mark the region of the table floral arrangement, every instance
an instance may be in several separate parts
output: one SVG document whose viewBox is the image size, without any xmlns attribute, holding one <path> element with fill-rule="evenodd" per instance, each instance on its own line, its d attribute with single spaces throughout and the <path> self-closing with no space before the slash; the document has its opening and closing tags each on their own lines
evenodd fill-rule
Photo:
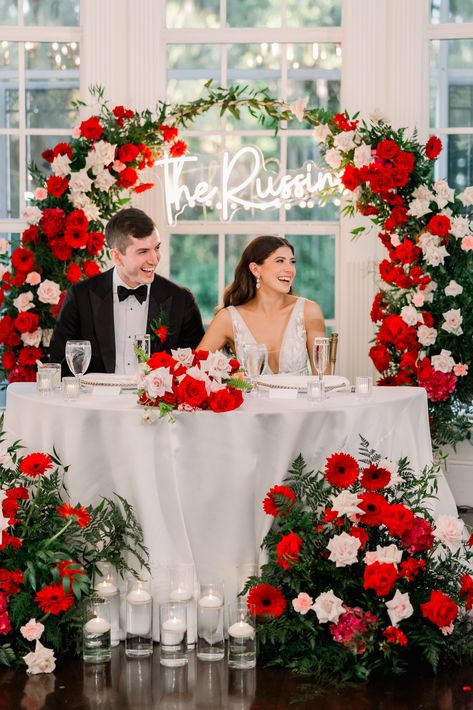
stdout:
<svg viewBox="0 0 473 710">
<path fill-rule="evenodd" d="M 132 570 L 127 560 L 132 554 L 140 568 L 147 567 L 148 554 L 143 542 L 143 534 L 132 509 L 124 499 L 118 496 L 116 501 L 104 498 L 95 506 L 70 505 L 63 479 L 68 467 L 63 467 L 57 456 L 38 452 L 22 455 L 19 441 L 7 447 L 2 434 L 0 440 L 0 664 L 8 666 L 27 666 L 27 672 L 33 674 L 51 672 L 55 668 L 56 654 L 81 652 L 82 624 L 81 600 L 91 593 L 93 571 L 99 561 L 110 561 L 120 573 Z"/>
<path fill-rule="evenodd" d="M 149 359 L 142 363 L 138 379 L 138 400 L 140 405 L 159 408 L 160 416 L 171 416 L 173 410 L 189 411 L 208 410 L 218 413 L 231 411 L 240 407 L 243 402 L 243 392 L 249 387 L 240 368 L 240 362 L 234 358 L 228 358 L 222 351 L 212 352 L 187 348 L 174 349 L 170 354 L 163 352 L 154 353 Z"/>
<path fill-rule="evenodd" d="M 464 523 L 456 517 L 440 514 L 433 517 L 426 506 L 433 504 L 436 487 L 435 468 L 427 468 L 417 477 L 405 458 L 396 463 L 380 457 L 362 438 L 359 461 L 347 453 L 337 452 L 327 458 L 323 472 L 308 471 L 301 455 L 295 460 L 284 484 L 272 487 L 263 502 L 264 511 L 275 519 L 273 526 L 262 544 L 269 556 L 258 577 L 251 577 L 247 584 L 248 604 L 254 604 L 258 621 L 259 659 L 263 664 L 286 667 L 298 672 L 311 674 L 324 683 L 367 678 L 375 674 L 396 675 L 423 664 L 436 670 L 441 664 L 471 661 L 473 657 L 473 579 L 471 566 L 473 535 L 468 536 Z"/>
</svg>

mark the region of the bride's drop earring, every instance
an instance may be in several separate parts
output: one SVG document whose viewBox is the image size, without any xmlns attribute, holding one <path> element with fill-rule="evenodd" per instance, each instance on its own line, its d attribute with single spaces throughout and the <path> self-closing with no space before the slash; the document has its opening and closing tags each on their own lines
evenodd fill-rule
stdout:
<svg viewBox="0 0 473 710">
<path fill-rule="evenodd" d="M 259 289 L 261 285 L 260 277 L 258 275 L 256 278 L 256 289 Z"/>
</svg>

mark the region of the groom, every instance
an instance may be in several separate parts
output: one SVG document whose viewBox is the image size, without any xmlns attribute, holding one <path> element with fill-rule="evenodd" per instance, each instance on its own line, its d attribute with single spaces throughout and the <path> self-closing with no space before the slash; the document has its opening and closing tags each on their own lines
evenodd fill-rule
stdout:
<svg viewBox="0 0 473 710">
<path fill-rule="evenodd" d="M 50 345 L 50 360 L 63 363 L 63 371 L 67 372 L 65 361 L 65 345 L 67 340 L 91 340 L 92 356 L 88 371 L 124 374 L 133 374 L 136 370 L 132 336 L 145 333 L 151 334 L 151 350 L 169 350 L 181 347 L 196 347 L 204 333 L 201 316 L 193 295 L 189 290 L 155 274 L 155 270 L 160 260 L 160 239 L 153 221 L 142 211 L 136 208 L 125 208 L 116 213 L 106 225 L 105 234 L 114 268 L 99 275 L 72 285 L 69 289 L 55 326 Z M 165 325 L 167 333 L 161 333 L 161 340 L 153 334 L 153 325 Z"/>
</svg>

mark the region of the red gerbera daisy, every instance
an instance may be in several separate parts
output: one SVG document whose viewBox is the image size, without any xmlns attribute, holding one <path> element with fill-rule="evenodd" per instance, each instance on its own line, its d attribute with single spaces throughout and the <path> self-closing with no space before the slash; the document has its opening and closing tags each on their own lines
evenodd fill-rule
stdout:
<svg viewBox="0 0 473 710">
<path fill-rule="evenodd" d="M 291 531 L 288 535 L 283 535 L 280 541 L 276 546 L 276 551 L 277 557 L 276 562 L 285 569 L 289 569 L 299 561 L 299 552 L 302 545 L 303 541 L 297 534 Z"/>
<path fill-rule="evenodd" d="M 250 590 L 247 601 L 249 608 L 254 604 L 255 614 L 261 618 L 272 619 L 279 617 L 284 613 L 286 606 L 286 601 L 281 591 L 271 585 L 265 584 L 260 584 Z"/>
<path fill-rule="evenodd" d="M 263 506 L 264 512 L 275 517 L 283 517 L 288 514 L 296 501 L 296 496 L 293 490 L 289 486 L 275 485 L 270 490 L 263 501 Z"/>
<path fill-rule="evenodd" d="M 26 475 L 35 478 L 40 475 L 42 475 L 54 465 L 51 457 L 41 452 L 36 452 L 24 457 L 19 466 L 20 471 Z"/>
<path fill-rule="evenodd" d="M 42 611 L 56 615 L 68 610 L 74 605 L 74 597 L 72 591 L 65 593 L 62 583 L 53 583 L 36 592 L 35 600 Z"/>
<path fill-rule="evenodd" d="M 75 517 L 77 523 L 80 527 L 85 528 L 89 524 L 90 520 L 90 515 L 86 509 L 82 506 L 74 507 L 67 503 L 64 503 L 57 507 L 57 510 L 60 516 L 66 518 Z"/>
<path fill-rule="evenodd" d="M 436 136 L 431 136 L 427 142 L 425 146 L 425 152 L 427 157 L 431 160 L 435 159 L 441 151 L 442 147 L 442 143 L 440 139 Z"/>
<path fill-rule="evenodd" d="M 385 487 L 389 484 L 391 477 L 390 472 L 384 468 L 380 468 L 373 464 L 372 464 L 363 471 L 361 478 L 361 483 L 364 488 L 368 490 L 377 490 Z"/>
<path fill-rule="evenodd" d="M 388 504 L 385 498 L 381 494 L 371 493 L 366 493 L 360 494 L 360 502 L 356 505 L 364 511 L 364 513 L 360 518 L 360 522 L 374 526 L 381 524 L 385 509 Z"/>
<path fill-rule="evenodd" d="M 325 478 L 334 486 L 340 488 L 347 488 L 357 480 L 359 473 L 359 469 L 357 461 L 351 455 L 343 453 L 335 453 L 327 459 L 325 469 Z"/>
</svg>

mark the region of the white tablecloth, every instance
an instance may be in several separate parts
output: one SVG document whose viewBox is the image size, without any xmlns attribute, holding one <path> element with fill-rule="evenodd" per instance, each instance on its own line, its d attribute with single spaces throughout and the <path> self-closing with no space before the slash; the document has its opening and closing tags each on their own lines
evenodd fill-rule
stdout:
<svg viewBox="0 0 473 710">
<path fill-rule="evenodd" d="M 225 579 L 227 601 L 237 593 L 236 566 L 256 560 L 260 544 L 272 521 L 262 510 L 262 501 L 270 487 L 282 481 L 292 461 L 301 452 L 311 468 L 323 467 L 326 456 L 338 450 L 357 455 L 360 433 L 383 455 L 394 460 L 406 455 L 417 472 L 432 460 L 425 389 L 412 388 L 375 388 L 370 400 L 361 400 L 351 393 L 332 393 L 324 403 L 311 406 L 304 397 L 286 400 L 248 397 L 240 410 L 223 414 L 208 412 L 178 413 L 174 424 L 165 419 L 145 424 L 134 394 L 114 396 L 83 395 L 75 402 L 65 401 L 60 393 L 45 398 L 37 393 L 34 384 L 16 382 L 7 388 L 6 429 L 16 438 L 21 438 L 29 450 L 51 451 L 54 445 L 63 462 L 71 466 L 66 478 L 72 501 L 86 505 L 117 492 L 132 504 L 142 525 L 154 568 L 182 562 L 194 562 L 199 577 Z M 456 514 L 454 501 L 445 479 L 441 477 L 438 510 Z"/>
</svg>

